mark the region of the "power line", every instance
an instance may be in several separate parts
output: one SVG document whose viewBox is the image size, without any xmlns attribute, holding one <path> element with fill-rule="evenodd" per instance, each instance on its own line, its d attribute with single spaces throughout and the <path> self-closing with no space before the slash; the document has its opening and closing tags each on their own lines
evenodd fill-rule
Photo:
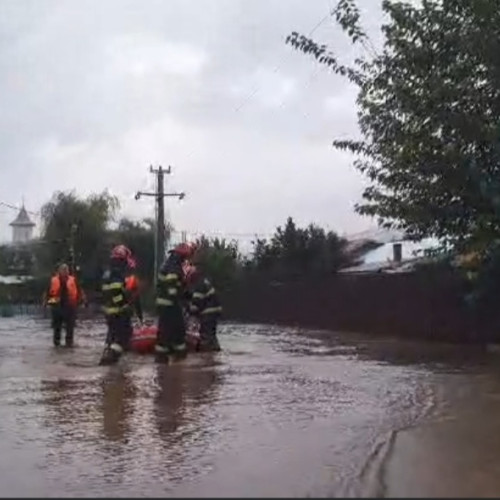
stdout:
<svg viewBox="0 0 500 500">
<path fill-rule="evenodd" d="M 257 86 L 251 91 L 235 109 L 236 112 L 240 110 L 251 98 L 257 94 L 261 87 Z M 322 18 L 310 31 L 308 34 L 308 37 L 311 37 L 314 33 L 326 20 L 332 16 L 332 12 L 330 12 Z M 289 55 L 285 55 L 275 67 L 270 74 L 275 74 L 280 70 L 282 65 L 284 61 Z"/>
<path fill-rule="evenodd" d="M 261 90 L 262 86 L 257 85 L 242 101 L 239 105 L 234 108 L 234 111 L 237 112 L 241 110 L 245 105 L 248 102 Z M 311 37 L 323 23 L 333 16 L 331 9 L 328 14 L 327 14 L 313 26 L 313 28 L 309 31 L 308 36 Z M 277 73 L 281 67 L 284 61 L 288 57 L 288 53 L 286 53 L 272 71 L 271 74 Z M 194 153 L 196 149 L 191 149 L 188 153 L 184 158 L 184 162 L 191 157 Z M 280 107 L 285 103 L 283 103 L 278 107 Z"/>
<path fill-rule="evenodd" d="M 0 205 L 17 211 L 20 211 L 23 207 L 16 206 L 5 202 L 0 201 Z M 27 210 L 25 209 L 27 213 L 38 217 L 42 215 L 40 214 L 42 213 L 33 211 Z"/>
<path fill-rule="evenodd" d="M 263 238 L 267 239 L 272 237 L 272 234 L 259 233 L 255 232 L 242 233 L 222 232 L 202 231 L 176 230 L 172 230 L 171 233 L 181 235 L 186 233 L 192 236 L 218 237 L 219 238 Z"/>
</svg>

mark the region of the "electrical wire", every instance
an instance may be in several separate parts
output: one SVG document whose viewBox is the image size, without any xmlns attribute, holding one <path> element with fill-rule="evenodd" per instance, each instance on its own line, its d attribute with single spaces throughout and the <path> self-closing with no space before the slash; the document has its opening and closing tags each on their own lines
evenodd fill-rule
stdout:
<svg viewBox="0 0 500 500">
<path fill-rule="evenodd" d="M 18 206 L 17 206 L 4 202 L 0 201 L 0 205 L 14 210 L 19 211 L 23 208 Z M 40 217 L 42 213 L 38 212 L 32 211 L 25 209 L 27 213 L 35 216 Z"/>
<path fill-rule="evenodd" d="M 251 91 L 235 109 L 236 112 L 240 111 L 244 106 L 248 102 L 257 94 L 261 87 L 257 86 Z M 333 15 L 330 11 L 329 13 L 322 18 L 310 31 L 308 34 L 308 37 L 311 37 L 318 28 L 328 19 Z M 284 56 L 271 72 L 271 74 L 275 74 L 280 70 L 283 63 L 286 58 L 288 58 L 288 54 Z"/>
</svg>

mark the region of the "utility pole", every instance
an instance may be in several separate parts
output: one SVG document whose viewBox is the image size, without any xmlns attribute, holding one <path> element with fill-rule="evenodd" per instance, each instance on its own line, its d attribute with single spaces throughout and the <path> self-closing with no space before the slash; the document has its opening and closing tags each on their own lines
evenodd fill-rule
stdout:
<svg viewBox="0 0 500 500">
<path fill-rule="evenodd" d="M 75 239 L 76 233 L 78 229 L 78 223 L 72 223 L 70 230 L 69 253 L 69 263 L 70 273 L 76 276 L 77 268 L 76 268 L 75 245 Z"/>
<path fill-rule="evenodd" d="M 165 193 L 164 186 L 164 174 L 171 174 L 171 166 L 164 170 L 160 165 L 157 170 L 150 166 L 150 173 L 155 174 L 157 181 L 156 189 L 154 193 L 148 192 L 137 192 L 134 199 L 139 200 L 143 196 L 151 196 L 155 198 L 156 202 L 156 223 L 155 246 L 155 256 L 154 279 L 156 285 L 157 276 L 165 254 L 166 242 L 165 214 L 164 201 L 165 197 L 177 197 L 180 201 L 185 197 L 185 193 Z"/>
</svg>

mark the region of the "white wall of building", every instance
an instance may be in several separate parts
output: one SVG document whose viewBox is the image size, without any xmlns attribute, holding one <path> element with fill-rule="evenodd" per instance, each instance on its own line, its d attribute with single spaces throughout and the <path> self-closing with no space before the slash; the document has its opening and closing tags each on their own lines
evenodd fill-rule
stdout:
<svg viewBox="0 0 500 500">
<path fill-rule="evenodd" d="M 437 241 L 433 239 L 427 239 L 417 243 L 406 241 L 400 242 L 402 246 L 402 259 L 405 260 L 423 256 L 422 251 L 432 248 L 437 246 Z M 381 246 L 367 253 L 363 260 L 363 263 L 368 264 L 377 263 L 381 263 L 393 260 L 393 243 L 386 243 Z M 416 256 L 414 252 L 418 252 Z"/>
<path fill-rule="evenodd" d="M 16 227 L 17 226 L 13 227 L 13 243 L 17 244 L 20 243 L 26 243 L 32 239 L 33 237 L 33 227 L 26 226 Z"/>
</svg>

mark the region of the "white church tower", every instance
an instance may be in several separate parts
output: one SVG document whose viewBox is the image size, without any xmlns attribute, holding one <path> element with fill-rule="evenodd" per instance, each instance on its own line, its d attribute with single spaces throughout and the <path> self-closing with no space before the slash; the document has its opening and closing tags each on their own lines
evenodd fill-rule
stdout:
<svg viewBox="0 0 500 500">
<path fill-rule="evenodd" d="M 35 225 L 30 219 L 26 210 L 23 203 L 23 205 L 18 215 L 14 221 L 10 223 L 12 230 L 13 244 L 23 244 L 29 242 L 33 237 L 33 232 Z"/>
</svg>

